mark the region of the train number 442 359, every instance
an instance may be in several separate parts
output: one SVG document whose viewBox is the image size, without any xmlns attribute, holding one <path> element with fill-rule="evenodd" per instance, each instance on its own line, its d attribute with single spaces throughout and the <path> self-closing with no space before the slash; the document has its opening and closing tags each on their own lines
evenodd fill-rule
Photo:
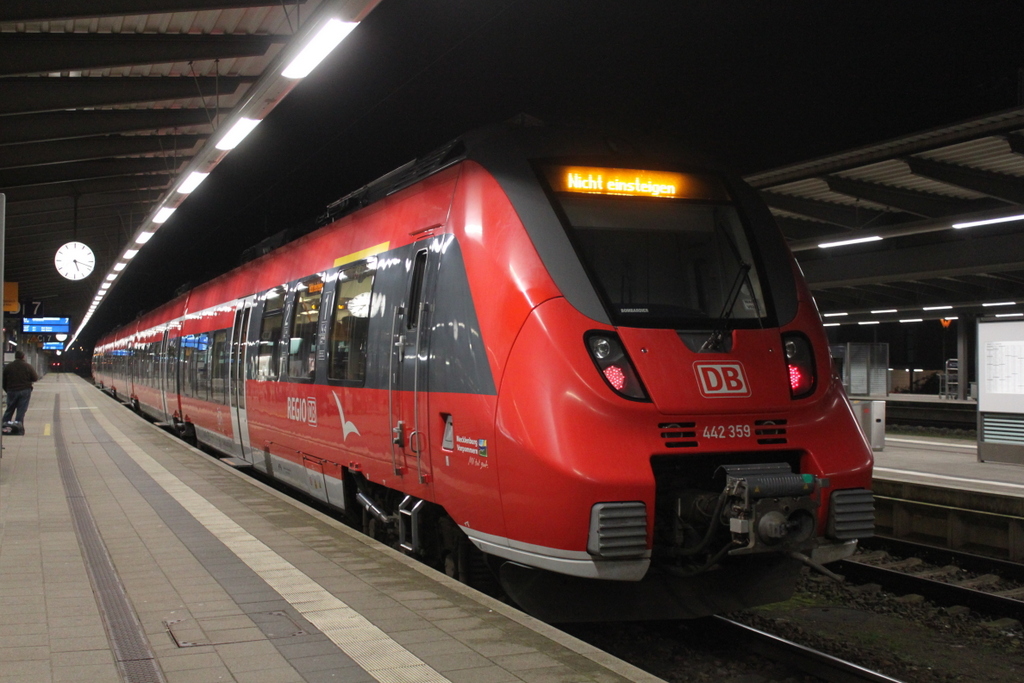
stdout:
<svg viewBox="0 0 1024 683">
<path fill-rule="evenodd" d="M 702 434 L 703 438 L 742 438 L 751 436 L 751 426 L 742 424 L 734 424 L 732 425 L 725 425 L 705 426 Z"/>
</svg>

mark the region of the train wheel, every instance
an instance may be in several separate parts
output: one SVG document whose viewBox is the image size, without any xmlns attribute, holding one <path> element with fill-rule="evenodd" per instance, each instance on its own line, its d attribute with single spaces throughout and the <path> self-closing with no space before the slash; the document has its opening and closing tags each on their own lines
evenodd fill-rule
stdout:
<svg viewBox="0 0 1024 683">
<path fill-rule="evenodd" d="M 455 547 L 446 553 L 444 560 L 444 570 L 447 575 L 477 590 L 493 597 L 501 597 L 503 592 L 495 575 L 488 563 L 485 554 L 476 547 L 465 535 L 460 533 L 455 543 Z"/>
</svg>

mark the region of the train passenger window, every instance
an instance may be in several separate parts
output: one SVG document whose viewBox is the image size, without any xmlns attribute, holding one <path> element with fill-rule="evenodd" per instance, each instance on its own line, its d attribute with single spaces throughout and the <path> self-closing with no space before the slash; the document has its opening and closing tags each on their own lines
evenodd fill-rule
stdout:
<svg viewBox="0 0 1024 683">
<path fill-rule="evenodd" d="M 297 287 L 289 335 L 288 364 L 288 377 L 294 379 L 313 379 L 315 370 L 316 350 L 316 339 L 320 309 L 320 304 L 324 283 L 319 274 L 302 280 Z"/>
<path fill-rule="evenodd" d="M 416 328 L 418 324 L 419 309 L 421 300 L 422 288 L 427 258 L 427 251 L 424 249 L 416 253 L 414 268 L 408 301 L 406 308 L 406 325 L 409 330 Z"/>
<path fill-rule="evenodd" d="M 343 269 L 338 276 L 332 321 L 328 343 L 328 378 L 336 380 L 363 381 L 365 376 L 371 297 L 374 272 L 365 262 Z"/>
<path fill-rule="evenodd" d="M 178 382 L 178 362 L 179 338 L 169 338 L 167 344 L 167 360 L 166 375 L 168 383 L 168 389 L 169 393 L 180 393 L 180 386 Z"/>
<path fill-rule="evenodd" d="M 226 396 L 226 381 L 228 369 L 227 334 L 227 330 L 217 330 L 213 336 L 210 364 L 211 388 L 211 401 L 218 403 L 227 403 Z"/>
<path fill-rule="evenodd" d="M 255 380 L 277 380 L 279 376 L 280 338 L 283 325 L 283 306 L 285 291 L 283 287 L 277 287 L 267 293 L 264 297 L 265 302 L 258 343 Z"/>
<path fill-rule="evenodd" d="M 564 195 L 558 197 L 567 222 L 567 230 L 586 269 L 609 309 L 614 325 L 705 329 L 712 321 L 727 318 L 731 327 L 757 327 L 768 314 L 754 254 L 735 206 L 730 203 L 635 197 Z"/>
</svg>

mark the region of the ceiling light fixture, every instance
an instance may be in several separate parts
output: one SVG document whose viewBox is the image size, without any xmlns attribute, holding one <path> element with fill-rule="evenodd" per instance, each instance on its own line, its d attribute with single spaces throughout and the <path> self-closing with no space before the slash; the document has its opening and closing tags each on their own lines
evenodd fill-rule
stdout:
<svg viewBox="0 0 1024 683">
<path fill-rule="evenodd" d="M 881 236 L 875 235 L 872 236 L 840 241 L 820 243 L 816 246 L 820 248 L 828 248 L 851 245 L 879 241 L 883 239 Z"/>
<path fill-rule="evenodd" d="M 902 323 L 912 323 L 921 322 L 924 320 L 920 318 L 914 318 L 912 319 L 900 319 L 899 322 Z"/>
<path fill-rule="evenodd" d="M 282 72 L 281 75 L 286 78 L 297 79 L 302 78 L 309 74 L 358 24 L 357 22 L 345 22 L 333 17 L 322 27 Z"/>
<path fill-rule="evenodd" d="M 952 224 L 951 228 L 960 229 L 1015 221 L 1024 220 L 1024 214 L 1017 214 L 1019 215 L 1014 215 L 997 218 Z"/>
<path fill-rule="evenodd" d="M 227 151 L 233 149 L 260 123 L 260 119 L 241 117 L 215 145 L 216 149 Z"/>
<path fill-rule="evenodd" d="M 925 311 L 948 310 L 954 307 L 950 305 L 941 305 L 937 306 L 924 307 L 921 309 Z"/>
<path fill-rule="evenodd" d="M 136 237 L 135 242 L 139 244 L 144 244 L 148 242 L 155 233 L 153 232 L 142 232 Z"/>
<path fill-rule="evenodd" d="M 1009 306 L 1016 305 L 1016 301 L 1007 301 L 1005 302 L 999 302 L 983 303 L 982 306 L 985 307 L 992 307 Z"/>
<path fill-rule="evenodd" d="M 827 313 L 823 314 L 823 317 L 838 317 L 850 315 L 849 314 L 848 312 L 833 312 L 831 313 Z"/>
<path fill-rule="evenodd" d="M 188 194 L 194 191 L 210 174 L 209 173 L 193 172 L 180 184 L 176 191 L 182 194 Z"/>
<path fill-rule="evenodd" d="M 152 222 L 156 224 L 161 224 L 167 221 L 174 212 L 176 208 L 168 207 L 162 207 L 156 214 L 152 219 Z"/>
<path fill-rule="evenodd" d="M 872 309 L 871 314 L 881 314 L 896 313 L 898 309 L 881 309 L 879 310 L 873 310 Z"/>
</svg>

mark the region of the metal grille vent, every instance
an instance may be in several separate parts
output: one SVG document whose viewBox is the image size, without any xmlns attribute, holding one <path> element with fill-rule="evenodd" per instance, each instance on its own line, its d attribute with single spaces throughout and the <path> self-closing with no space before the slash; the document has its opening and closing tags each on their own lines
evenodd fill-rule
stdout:
<svg viewBox="0 0 1024 683">
<path fill-rule="evenodd" d="M 1024 416 L 1019 415 L 995 413 L 982 413 L 982 441 L 986 443 L 998 443 L 1020 445 L 1024 445 Z"/>
<path fill-rule="evenodd" d="M 675 422 L 673 423 L 659 423 L 660 437 L 665 440 L 665 448 L 691 448 L 699 446 L 696 440 L 695 422 Z"/>
<path fill-rule="evenodd" d="M 772 420 L 756 420 L 754 424 L 758 444 L 766 445 L 775 444 L 787 444 L 786 431 L 787 420 L 783 419 L 774 419 Z"/>
<path fill-rule="evenodd" d="M 844 541 L 860 538 L 867 538 L 874 535 L 874 514 L 873 495 L 872 491 L 864 489 L 837 490 L 831 494 L 831 505 L 828 529 L 828 536 L 835 539 Z"/>
<path fill-rule="evenodd" d="M 646 505 L 642 502 L 616 502 L 612 503 L 597 503 L 592 509 L 587 551 L 592 555 L 609 559 L 635 558 L 644 556 L 647 552 L 647 526 Z"/>
</svg>

